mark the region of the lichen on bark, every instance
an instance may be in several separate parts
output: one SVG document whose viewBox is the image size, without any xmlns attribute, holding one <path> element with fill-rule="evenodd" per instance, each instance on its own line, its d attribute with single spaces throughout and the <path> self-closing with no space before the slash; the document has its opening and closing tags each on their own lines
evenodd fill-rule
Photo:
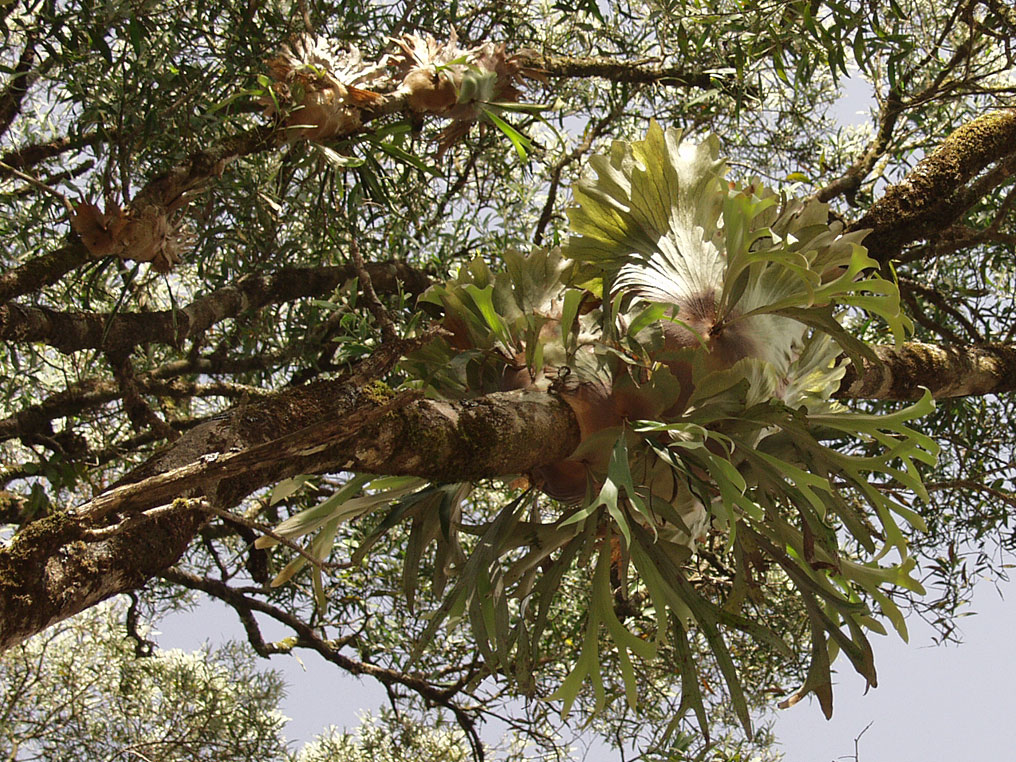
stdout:
<svg viewBox="0 0 1016 762">
<path fill-rule="evenodd" d="M 125 517 L 113 531 L 105 531 L 67 513 L 55 513 L 29 524 L 18 533 L 7 547 L 0 549 L 0 652 L 46 627 L 114 595 L 139 587 L 153 574 L 175 562 L 187 547 L 206 516 L 200 509 L 184 504 L 151 513 Z"/>
<path fill-rule="evenodd" d="M 926 387 L 936 399 L 993 393 L 1002 393 L 1016 390 L 1016 348 L 1009 345 L 950 346 L 944 347 L 917 342 L 910 342 L 896 346 L 881 346 L 874 348 L 880 362 L 866 363 L 862 377 L 853 366 L 848 367 L 836 396 L 842 398 L 910 400 L 920 398 Z"/>
<path fill-rule="evenodd" d="M 904 245 L 948 228 L 964 210 L 951 203 L 967 183 L 991 164 L 1016 154 L 1016 108 L 992 111 L 956 129 L 929 155 L 922 159 L 903 181 L 889 187 L 865 215 L 850 226 L 850 230 L 872 229 L 864 241 L 872 257 L 883 263 L 897 256 Z"/>
</svg>

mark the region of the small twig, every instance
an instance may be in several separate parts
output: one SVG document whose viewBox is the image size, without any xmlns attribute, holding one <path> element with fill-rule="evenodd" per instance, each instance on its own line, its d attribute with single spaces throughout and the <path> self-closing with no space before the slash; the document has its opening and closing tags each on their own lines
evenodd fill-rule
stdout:
<svg viewBox="0 0 1016 762">
<path fill-rule="evenodd" d="M 133 591 L 127 594 L 131 602 L 126 613 L 125 624 L 128 637 L 135 641 L 135 656 L 139 658 L 149 657 L 153 655 L 155 643 L 142 636 L 138 630 L 138 616 L 139 600 L 137 594 Z"/>
<path fill-rule="evenodd" d="M 956 344 L 960 344 L 964 343 L 960 339 L 952 330 L 929 317 L 922 308 L 915 295 L 913 290 L 903 286 L 903 279 L 900 279 L 900 294 L 903 300 L 910 308 L 916 321 L 921 325 L 938 334 L 948 342 Z"/>
<path fill-rule="evenodd" d="M 161 437 L 174 443 L 181 435 L 154 412 L 142 396 L 128 351 L 115 351 L 106 353 L 115 380 L 121 393 L 125 410 L 136 432 L 140 432 L 148 428 Z"/>
<path fill-rule="evenodd" d="M 541 245 L 546 227 L 550 221 L 554 207 L 562 173 L 566 166 L 581 158 L 592 147 L 592 143 L 614 122 L 622 109 L 620 105 L 616 104 L 609 113 L 589 128 L 583 141 L 573 150 L 559 159 L 551 171 L 549 188 L 546 201 L 539 217 L 533 239 L 534 244 Z"/>
<path fill-rule="evenodd" d="M 1010 211 L 1016 203 L 1016 187 L 1012 187 L 1000 205 L 994 218 L 987 228 L 983 232 L 989 234 L 993 234 L 998 232 L 1002 223 Z"/>
<path fill-rule="evenodd" d="M 74 215 L 75 209 L 73 205 L 65 195 L 34 177 L 0 160 L 0 169 L 4 170 L 35 187 L 59 199 L 69 214 Z"/>
<path fill-rule="evenodd" d="M 862 183 L 888 149 L 897 123 L 904 109 L 899 93 L 893 92 L 886 99 L 877 118 L 876 133 L 863 152 L 843 174 L 825 186 L 815 191 L 810 198 L 816 199 L 822 202 L 827 202 L 841 195 L 845 195 L 849 203 L 853 205 L 854 197 Z"/>
<path fill-rule="evenodd" d="M 852 759 L 856 762 L 859 762 L 859 742 L 861 738 L 875 722 L 871 721 L 854 739 L 854 755 L 841 757 L 840 759 Z"/>
<path fill-rule="evenodd" d="M 199 506 L 203 510 L 231 522 L 235 523 L 264 534 L 297 553 L 316 568 L 322 571 L 339 568 L 348 568 L 351 564 L 338 562 L 324 562 L 316 558 L 295 542 L 275 532 L 271 527 L 227 510 L 216 507 L 205 501 L 199 501 Z"/>
<path fill-rule="evenodd" d="M 908 298 L 909 292 L 913 291 L 927 299 L 934 305 L 954 318 L 964 329 L 975 344 L 985 341 L 983 337 L 969 319 L 952 306 L 944 296 L 935 289 L 906 278 L 900 277 L 899 282 L 902 288 L 904 298 L 910 303 Z M 964 343 L 950 331 L 947 331 L 948 337 L 945 333 L 941 334 L 954 343 Z M 943 327 L 936 324 L 935 330 L 940 332 Z"/>
<path fill-rule="evenodd" d="M 1016 510 L 1016 495 L 989 486 L 974 480 L 960 479 L 929 483 L 925 485 L 928 492 L 931 492 L 954 489 L 965 489 L 984 492 L 992 496 L 1005 503 Z"/>
<path fill-rule="evenodd" d="M 398 333 L 390 315 L 378 298 L 373 286 L 371 278 L 363 260 L 355 235 L 350 240 L 350 254 L 360 282 L 360 288 L 368 309 L 377 321 L 385 341 L 390 342 L 397 341 Z"/>
</svg>

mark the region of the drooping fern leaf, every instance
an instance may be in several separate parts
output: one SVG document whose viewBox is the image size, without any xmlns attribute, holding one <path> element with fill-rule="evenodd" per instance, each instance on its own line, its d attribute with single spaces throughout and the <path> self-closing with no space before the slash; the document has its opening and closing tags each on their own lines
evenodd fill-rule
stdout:
<svg viewBox="0 0 1016 762">
<path fill-rule="evenodd" d="M 403 521 L 413 521 L 410 559 L 419 559 L 427 544 L 436 543 L 441 561 L 435 589 L 449 589 L 415 648 L 421 653 L 442 623 L 468 618 L 489 669 L 531 687 L 556 592 L 569 569 L 586 569 L 591 576 L 588 614 L 577 661 L 554 695 L 567 711 L 589 683 L 598 707 L 605 702 L 600 654 L 613 647 L 629 703 L 636 702 L 637 684 L 632 658 L 651 659 L 667 644 L 683 690 L 681 708 L 706 719 L 690 649 L 694 638 L 712 653 L 738 717 L 750 732 L 748 706 L 728 637 L 736 631 L 786 656 L 789 648 L 753 605 L 769 589 L 792 590 L 810 633 L 812 662 L 802 687 L 787 703 L 814 692 L 828 715 L 832 711 L 831 663 L 841 651 L 872 686 L 877 680 L 867 630 L 882 631 L 881 616 L 905 636 L 905 625 L 887 590 L 921 591 L 899 522 L 923 527 L 911 501 L 925 498 L 918 467 L 933 462 L 937 445 L 910 425 L 934 407 L 930 395 L 893 415 L 855 413 L 833 399 L 846 361 L 858 363 L 871 352 L 844 320 L 861 311 L 882 320 L 897 339 L 909 329 L 895 285 L 875 274 L 859 233 L 844 234 L 824 204 L 784 198 L 754 182 L 729 182 L 715 136 L 694 145 L 653 123 L 644 141 L 615 142 L 608 154 L 590 159 L 594 174 L 578 183 L 569 216 L 573 234 L 562 249 L 506 252 L 501 273 L 476 260 L 422 298 L 449 333 L 405 360 L 402 367 L 432 397 L 461 399 L 505 389 L 539 387 L 560 395 L 574 408 L 584 439 L 572 457 L 522 476 L 559 503 L 511 501 L 490 522 L 470 525 L 469 488 L 437 484 L 399 498 L 357 557 L 385 531 Z M 348 494 L 279 529 L 334 528 L 375 499 Z M 614 610 L 614 601 L 638 599 L 652 612 L 650 630 L 634 631 Z M 706 565 L 726 567 L 727 578 L 704 584 Z M 406 593 L 413 600 L 416 573 L 405 575 Z"/>
</svg>

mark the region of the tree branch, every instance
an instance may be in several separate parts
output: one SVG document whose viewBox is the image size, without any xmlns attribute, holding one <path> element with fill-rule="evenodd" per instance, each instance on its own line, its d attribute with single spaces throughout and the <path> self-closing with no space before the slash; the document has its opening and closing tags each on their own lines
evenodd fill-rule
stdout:
<svg viewBox="0 0 1016 762">
<path fill-rule="evenodd" d="M 859 378 L 855 366 L 848 365 L 836 397 L 843 398 L 909 400 L 921 398 L 925 386 L 936 399 L 943 398 L 1012 392 L 1016 390 L 1016 346 L 993 344 L 944 347 L 915 342 L 900 345 L 874 347 L 881 363 L 865 363 L 863 378 Z"/>
<path fill-rule="evenodd" d="M 427 701 L 445 707 L 454 714 L 458 723 L 469 735 L 474 748 L 482 751 L 480 739 L 475 728 L 476 721 L 473 715 L 451 700 L 462 688 L 465 682 L 459 682 L 443 688 L 435 685 L 421 675 L 409 674 L 352 659 L 341 654 L 340 650 L 346 643 L 342 640 L 325 640 L 312 627 L 295 616 L 262 601 L 250 598 L 219 581 L 194 575 L 172 567 L 160 575 L 165 580 L 184 587 L 201 591 L 226 603 L 236 611 L 255 650 L 260 656 L 269 656 L 276 653 L 290 653 L 293 647 L 306 648 L 316 652 L 325 659 L 353 675 L 373 677 L 389 689 L 395 685 L 400 685 L 417 693 Z M 288 627 L 297 634 L 292 646 L 283 646 L 265 642 L 253 612 L 263 613 Z"/>
<path fill-rule="evenodd" d="M 414 475 L 444 483 L 522 474 L 567 458 L 579 443 L 579 426 L 570 406 L 555 395 L 534 390 L 496 393 L 464 401 L 445 402 L 395 395 L 368 381 L 389 367 L 410 346 L 406 342 L 364 362 L 352 377 L 337 381 L 321 381 L 236 408 L 229 416 L 200 425 L 105 493 L 69 513 L 55 514 L 26 526 L 0 554 L 0 650 L 114 593 L 127 591 L 174 562 L 208 514 L 181 497 L 205 496 L 217 507 L 231 507 L 256 490 L 290 475 L 348 470 L 368 473 Z M 848 366 L 838 398 L 916 399 L 925 385 L 937 397 L 1016 391 L 1016 346 L 993 345 L 943 348 L 915 343 L 875 349 L 882 363 L 869 365 L 862 379 Z"/>
<path fill-rule="evenodd" d="M 334 382 L 319 382 L 310 389 L 290 390 L 275 397 L 271 411 L 263 404 L 239 409 L 232 420 L 212 421 L 188 433 L 166 452 L 133 472 L 123 483 L 69 513 L 56 514 L 22 529 L 9 547 L 0 550 L 0 650 L 111 595 L 136 587 L 148 576 L 174 563 L 207 514 L 178 497 L 204 495 L 220 506 L 233 506 L 249 493 L 290 475 L 351 469 L 371 473 L 413 474 L 441 481 L 479 479 L 526 472 L 541 465 L 566 458 L 579 442 L 578 426 L 570 406 L 555 396 L 540 392 L 510 392 L 454 403 L 396 398 L 378 403 L 370 400 L 371 390 L 352 390 Z M 264 443 L 228 453 L 230 446 L 260 436 Z M 134 551 L 117 560 L 111 548 L 131 547 Z M 140 564 L 137 557 L 156 545 L 161 548 Z M 91 569 L 100 571 L 108 581 L 90 580 Z M 318 421 L 310 425 L 301 425 L 309 415 Z M 280 432 L 283 436 L 265 437 L 266 432 Z M 26 594 L 36 605 L 26 604 Z"/>
<path fill-rule="evenodd" d="M 168 423 L 157 416 L 142 396 L 128 351 L 107 352 L 107 358 L 123 402 L 124 409 L 134 430 L 139 433 L 149 429 L 161 437 L 174 442 L 180 435 Z"/>
<path fill-rule="evenodd" d="M 65 152 L 97 144 L 106 141 L 107 136 L 96 131 L 75 137 L 66 136 L 53 139 L 43 143 L 32 143 L 9 151 L 0 157 L 0 162 L 16 169 L 27 169 L 41 162 L 59 155 Z M 115 141 L 118 137 L 117 132 L 112 132 L 108 136 Z M 0 169 L 0 176 L 10 173 Z"/>
<path fill-rule="evenodd" d="M 546 201 L 537 222 L 533 238 L 534 245 L 540 246 L 542 242 L 544 233 L 553 213 L 562 173 L 566 166 L 576 161 L 589 151 L 593 143 L 610 125 L 620 113 L 620 108 L 616 105 L 608 114 L 587 128 L 583 140 L 570 152 L 559 159 L 551 169 Z"/>
<path fill-rule="evenodd" d="M 96 313 L 62 312 L 43 307 L 31 307 L 14 303 L 0 304 L 0 339 L 24 343 L 44 342 L 67 354 L 80 350 L 100 348 L 108 352 L 123 352 L 135 346 L 154 343 L 180 347 L 185 340 L 198 336 L 218 322 L 270 304 L 285 303 L 301 298 L 326 294 L 358 273 L 354 264 L 308 268 L 284 268 L 271 275 L 251 274 L 196 300 L 182 309 L 142 313 Z M 372 281 L 381 292 L 397 293 L 400 286 L 409 294 L 418 295 L 430 285 L 429 278 L 422 272 L 402 263 L 389 262 L 365 265 Z"/>
<path fill-rule="evenodd" d="M 113 488 L 74 510 L 74 515 L 95 520 L 111 514 L 146 510 L 173 500 L 176 496 L 210 496 L 216 504 L 230 505 L 262 487 L 298 474 L 342 471 L 418 476 L 436 481 L 467 481 L 522 473 L 567 458 L 579 443 L 578 426 L 570 407 L 554 395 L 541 392 L 504 392 L 459 402 L 426 401 L 406 392 L 378 404 L 370 399 L 371 390 L 362 391 L 350 409 L 236 452 L 206 452 L 191 458 L 186 464 Z M 319 384 L 314 393 L 318 398 L 335 392 L 333 384 Z M 285 420 L 271 423 L 285 426 Z"/>
<path fill-rule="evenodd" d="M 343 641 L 327 640 L 318 635 L 310 625 L 289 613 L 258 599 L 249 598 L 220 581 L 191 574 L 174 567 L 161 572 L 158 576 L 172 583 L 191 589 L 199 590 L 230 605 L 239 614 L 255 650 L 263 656 L 279 653 L 289 653 L 292 649 L 265 642 L 255 621 L 251 615 L 254 611 L 265 614 L 293 630 L 297 635 L 295 647 L 309 648 L 351 674 L 371 676 L 386 685 L 397 684 L 407 687 L 429 700 L 451 708 L 449 702 L 456 684 L 448 688 L 439 688 L 420 676 L 406 674 L 372 664 L 356 661 L 339 653 Z"/>
<path fill-rule="evenodd" d="M 888 188 L 863 217 L 850 225 L 849 230 L 872 229 L 864 242 L 872 256 L 882 264 L 898 256 L 904 244 L 931 236 L 950 227 L 969 205 L 971 199 L 963 191 L 963 187 L 989 165 L 1016 154 L 1016 109 L 1004 109 L 990 112 L 955 130 L 936 151 L 919 162 L 903 181 Z"/>
<path fill-rule="evenodd" d="M 4 135 L 14 120 L 21 111 L 22 101 L 38 75 L 34 72 L 36 36 L 33 32 L 27 35 L 24 49 L 7 85 L 0 94 L 0 136 Z"/>
<path fill-rule="evenodd" d="M 128 517 L 117 526 L 117 531 L 96 535 L 90 526 L 63 513 L 55 513 L 26 525 L 6 547 L 0 548 L 0 652 L 49 626 L 116 594 L 139 588 L 151 576 L 176 562 L 208 515 L 181 500 L 173 505 Z"/>
<path fill-rule="evenodd" d="M 919 295 L 929 301 L 937 308 L 951 317 L 959 323 L 967 334 L 967 340 L 977 344 L 984 343 L 984 338 L 971 321 L 952 304 L 945 296 L 935 289 L 923 284 L 907 278 L 899 277 L 899 283 L 901 295 L 914 311 L 916 319 L 927 327 L 938 332 L 950 342 L 956 344 L 964 343 L 942 325 L 929 320 L 925 323 L 915 295 Z"/>
<path fill-rule="evenodd" d="M 897 122 L 904 109 L 898 93 L 892 91 L 886 99 L 880 111 L 877 124 L 877 132 L 862 154 L 840 177 L 814 193 L 813 197 L 822 202 L 826 202 L 843 194 L 847 195 L 847 200 L 853 204 L 855 194 L 864 180 L 887 149 Z"/>
<path fill-rule="evenodd" d="M 92 377 L 70 385 L 65 389 L 0 421 L 0 441 L 21 436 L 52 435 L 51 422 L 58 418 L 78 415 L 87 410 L 120 398 L 121 391 L 115 382 Z M 184 373 L 214 374 L 222 371 L 224 365 L 233 365 L 227 361 L 217 363 L 206 358 L 200 358 L 193 362 L 176 362 L 136 375 L 135 381 L 140 391 L 146 394 L 177 399 L 191 397 L 208 397 L 213 396 L 229 398 L 249 397 L 253 398 L 270 396 L 271 392 L 258 387 L 222 381 L 197 383 L 174 377 Z M 255 362 L 242 368 L 230 368 L 230 370 L 247 371 L 264 368 Z M 276 361 L 277 357 L 269 356 L 265 359 Z"/>
<path fill-rule="evenodd" d="M 79 239 L 62 246 L 54 251 L 36 257 L 18 266 L 0 273 L 0 305 L 16 297 L 35 292 L 58 281 L 69 272 L 93 260 Z"/>
<path fill-rule="evenodd" d="M 527 51 L 523 56 L 527 68 L 535 69 L 550 77 L 569 78 L 599 77 L 613 81 L 634 84 L 652 84 L 709 89 L 717 87 L 717 78 L 705 73 L 689 71 L 680 67 L 667 67 L 659 68 L 641 63 L 620 60 L 604 57 L 571 57 Z"/>
<path fill-rule="evenodd" d="M 148 183 L 133 200 L 134 205 L 152 204 L 165 208 L 175 208 L 186 195 L 204 186 L 209 180 L 222 174 L 226 165 L 239 158 L 274 148 L 285 142 L 278 132 L 275 124 L 260 126 L 226 138 L 212 148 L 192 153 L 182 161 Z M 384 116 L 402 111 L 406 107 L 408 94 L 397 92 L 383 97 L 376 105 L 363 111 L 360 126 L 346 130 L 343 135 L 336 134 L 329 139 L 335 139 L 361 131 L 366 123 Z"/>
</svg>

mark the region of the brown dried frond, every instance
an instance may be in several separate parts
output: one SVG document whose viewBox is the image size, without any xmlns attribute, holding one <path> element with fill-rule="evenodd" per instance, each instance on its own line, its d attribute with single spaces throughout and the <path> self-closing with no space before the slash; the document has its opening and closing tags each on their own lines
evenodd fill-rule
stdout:
<svg viewBox="0 0 1016 762">
<path fill-rule="evenodd" d="M 438 135 L 440 154 L 465 135 L 482 114 L 484 104 L 519 102 L 522 93 L 518 86 L 522 78 L 531 74 L 524 56 L 508 56 L 505 44 L 486 43 L 467 49 L 459 48 L 457 34 L 452 29 L 448 41 L 439 44 L 433 37 L 407 34 L 395 42 L 401 50 L 391 56 L 391 63 L 404 74 L 399 90 L 407 93 L 409 106 L 416 112 L 439 114 L 454 121 Z"/>
<path fill-rule="evenodd" d="M 400 90 L 408 93 L 408 102 L 411 109 L 423 113 L 443 113 L 456 103 L 461 84 L 467 51 L 459 48 L 456 31 L 452 29 L 448 41 L 440 43 L 432 36 L 423 37 L 409 33 L 394 41 L 400 49 L 390 57 L 390 63 L 402 73 L 403 79 Z"/>
<path fill-rule="evenodd" d="M 266 62 L 276 86 L 276 96 L 286 105 L 285 122 L 290 140 L 304 138 L 321 142 L 351 132 L 361 125 L 362 108 L 374 105 L 384 96 L 373 88 L 388 88 L 387 56 L 376 62 L 365 62 L 359 49 L 353 44 L 347 49 L 334 49 L 329 41 L 308 34 L 282 47 L 279 54 Z M 264 102 L 268 116 L 277 115 L 276 102 L 268 98 Z"/>
<path fill-rule="evenodd" d="M 414 110 L 433 113 L 443 113 L 456 120 L 474 121 L 478 117 L 477 103 L 518 102 L 522 92 L 515 85 L 526 72 L 520 59 L 507 55 L 505 44 L 484 43 L 469 49 L 459 48 L 456 32 L 452 29 L 448 41 L 439 44 L 432 36 L 423 37 L 409 33 L 395 41 L 401 50 L 391 56 L 391 63 L 401 70 L 404 79 L 400 89 L 409 93 L 409 104 Z"/>
<path fill-rule="evenodd" d="M 125 260 L 148 262 L 159 272 L 169 272 L 174 265 L 182 261 L 182 255 L 191 243 L 192 236 L 184 227 L 170 219 L 170 212 L 156 205 L 146 205 L 139 209 L 122 210 L 116 203 L 107 204 L 106 211 L 102 213 L 97 206 L 89 202 L 81 202 L 76 205 L 71 220 L 72 228 L 80 237 L 91 255 L 96 258 L 113 255 Z"/>
<path fill-rule="evenodd" d="M 76 205 L 70 221 L 72 228 L 81 238 L 87 249 L 94 257 L 98 258 L 114 254 L 119 247 L 119 241 L 122 237 L 124 227 L 128 224 L 128 215 L 115 204 L 107 204 L 106 212 L 101 212 L 98 206 L 89 202 L 81 202 Z"/>
</svg>

